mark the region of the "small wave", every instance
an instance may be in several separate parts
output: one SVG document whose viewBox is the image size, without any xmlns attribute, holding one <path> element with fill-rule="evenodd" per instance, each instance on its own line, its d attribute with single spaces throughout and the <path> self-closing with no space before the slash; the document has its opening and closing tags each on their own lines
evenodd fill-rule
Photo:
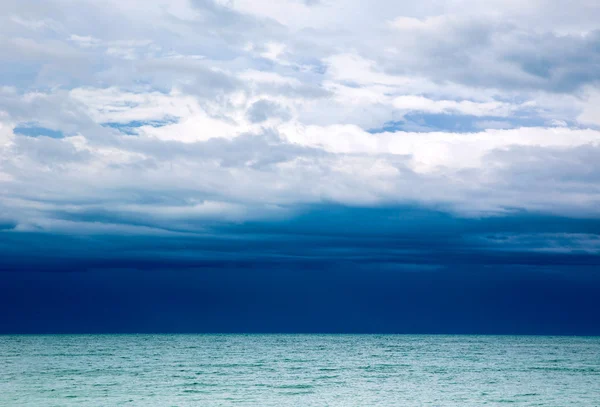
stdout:
<svg viewBox="0 0 600 407">
<path fill-rule="evenodd" d="M 287 385 L 280 385 L 275 388 L 282 389 L 311 389 L 315 386 L 308 384 L 291 384 Z"/>
</svg>

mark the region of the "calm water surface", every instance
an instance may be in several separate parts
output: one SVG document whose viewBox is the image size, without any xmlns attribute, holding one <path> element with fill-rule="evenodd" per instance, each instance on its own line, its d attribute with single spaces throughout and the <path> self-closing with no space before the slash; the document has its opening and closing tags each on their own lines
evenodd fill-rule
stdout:
<svg viewBox="0 0 600 407">
<path fill-rule="evenodd" d="M 510 404 L 521 406 L 600 406 L 600 338 L 558 337 L 316 335 L 100 335 L 70 336 L 50 335 L 46 336 L 0 336 L 0 406 L 295 406 L 490 406 Z"/>
</svg>

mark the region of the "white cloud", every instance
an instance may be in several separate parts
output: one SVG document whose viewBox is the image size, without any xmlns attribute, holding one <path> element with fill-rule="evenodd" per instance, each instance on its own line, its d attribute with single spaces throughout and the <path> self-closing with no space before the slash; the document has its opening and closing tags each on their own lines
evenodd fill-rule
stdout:
<svg viewBox="0 0 600 407">
<path fill-rule="evenodd" d="M 392 102 L 394 107 L 404 112 L 409 112 L 414 111 L 432 113 L 456 113 L 465 115 L 482 116 L 491 116 L 506 117 L 518 108 L 514 107 L 507 103 L 497 102 L 486 102 L 482 103 L 465 100 L 461 101 L 443 100 L 433 100 L 420 96 L 406 95 L 408 96 L 397 96 Z"/>
<path fill-rule="evenodd" d="M 580 114 L 577 118 L 577 120 L 585 125 L 591 125 L 600 126 L 600 89 L 592 89 L 587 90 L 587 96 L 584 101 L 582 110 Z"/>
<path fill-rule="evenodd" d="M 199 223 L 212 219 L 232 221 L 290 215 L 296 205 L 324 202 L 371 205 L 394 202 L 417 202 L 448 207 L 465 213 L 494 213 L 518 208 L 569 214 L 598 213 L 599 93 L 597 89 L 600 8 L 595 1 L 558 2 L 481 1 L 467 0 L 408 2 L 318 1 L 285 0 L 280 2 L 187 0 L 148 2 L 137 0 L 91 1 L 76 5 L 58 0 L 25 2 L 9 0 L 0 4 L 0 50 L 6 63 L 0 65 L 0 199 L 21 227 L 79 228 L 79 223 L 68 218 L 103 210 L 114 224 L 132 219 L 158 230 L 174 222 L 180 230 L 200 230 Z M 59 139 L 14 134 L 17 126 L 37 126 L 63 133 Z"/>
<path fill-rule="evenodd" d="M 87 112 L 93 120 L 99 123 L 113 122 L 120 123 L 125 123 L 133 121 L 143 121 L 160 120 L 170 116 L 177 117 L 184 117 L 199 109 L 198 103 L 193 97 L 177 95 L 177 93 L 165 94 L 158 92 L 133 93 L 114 88 L 97 89 L 93 88 L 78 88 L 70 91 L 69 96 L 86 108 Z"/>
</svg>

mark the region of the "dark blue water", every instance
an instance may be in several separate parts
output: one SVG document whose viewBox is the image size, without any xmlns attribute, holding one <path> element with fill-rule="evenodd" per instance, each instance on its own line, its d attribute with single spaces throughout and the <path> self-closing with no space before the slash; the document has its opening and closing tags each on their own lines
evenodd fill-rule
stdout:
<svg viewBox="0 0 600 407">
<path fill-rule="evenodd" d="M 313 335 L 50 335 L 46 336 L 0 336 L 0 406 L 312 406 L 492 406 L 508 404 L 522 406 L 600 406 L 600 338 L 569 337 Z"/>
</svg>

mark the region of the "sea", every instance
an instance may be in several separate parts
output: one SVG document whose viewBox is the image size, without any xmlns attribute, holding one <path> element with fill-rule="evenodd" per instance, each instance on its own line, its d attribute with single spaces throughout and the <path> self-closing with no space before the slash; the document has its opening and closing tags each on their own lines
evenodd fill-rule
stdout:
<svg viewBox="0 0 600 407">
<path fill-rule="evenodd" d="M 294 406 L 374 406 L 552 406 L 600 406 L 600 337 L 385 335 L 108 335 L 0 335 L 0 406 L 12 407 L 21 406 L 65 407 L 74 406 L 180 406 Z"/>
</svg>

